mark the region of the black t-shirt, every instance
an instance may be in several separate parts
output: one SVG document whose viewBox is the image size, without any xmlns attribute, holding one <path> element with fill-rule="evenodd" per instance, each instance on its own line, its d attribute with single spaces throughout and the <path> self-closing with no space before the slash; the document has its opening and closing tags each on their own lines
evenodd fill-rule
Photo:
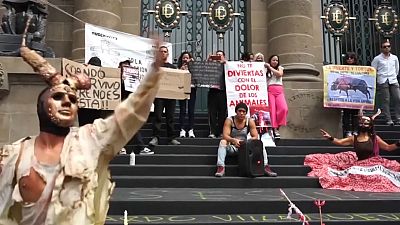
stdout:
<svg viewBox="0 0 400 225">
<path fill-rule="evenodd" d="M 165 62 L 163 66 L 162 67 L 170 68 L 172 69 L 176 69 L 178 68 L 174 65 L 168 62 Z"/>
</svg>

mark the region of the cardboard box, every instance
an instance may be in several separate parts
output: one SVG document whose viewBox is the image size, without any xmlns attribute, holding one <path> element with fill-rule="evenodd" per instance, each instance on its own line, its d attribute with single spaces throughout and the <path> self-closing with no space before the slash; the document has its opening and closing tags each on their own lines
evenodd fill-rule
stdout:
<svg viewBox="0 0 400 225">
<path fill-rule="evenodd" d="M 191 90 L 191 75 L 189 71 L 185 70 L 174 69 L 166 68 L 161 68 L 165 73 L 163 77 L 161 78 L 160 83 L 160 88 L 156 96 L 157 98 L 176 99 L 178 100 L 189 99 Z"/>
</svg>

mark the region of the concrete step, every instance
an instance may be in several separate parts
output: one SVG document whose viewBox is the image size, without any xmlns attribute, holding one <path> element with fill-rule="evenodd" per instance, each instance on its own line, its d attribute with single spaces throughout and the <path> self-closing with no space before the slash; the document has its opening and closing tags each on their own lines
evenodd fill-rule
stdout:
<svg viewBox="0 0 400 225">
<path fill-rule="evenodd" d="M 183 165 L 216 165 L 216 154 L 210 154 L 207 155 L 203 154 L 185 154 L 165 154 L 143 155 L 136 155 L 136 165 L 146 165 L 150 164 L 161 165 L 172 165 L 176 164 Z M 304 155 L 269 155 L 269 164 L 274 165 L 302 165 L 304 161 Z M 122 164 L 129 165 L 129 155 L 119 155 L 112 160 L 111 164 Z M 227 157 L 225 164 L 229 165 L 238 165 L 238 157 Z M 400 155 L 398 158 L 400 159 Z"/>
<path fill-rule="evenodd" d="M 351 151 L 353 147 L 342 147 L 330 145 L 331 146 L 296 146 L 287 146 L 267 147 L 267 155 L 304 155 L 316 153 L 337 153 L 345 151 Z M 152 148 L 156 154 L 204 154 L 217 155 L 218 145 L 177 145 L 179 146 L 171 145 L 159 145 Z M 381 151 L 381 155 L 399 155 L 400 150 L 396 150 L 391 152 Z M 127 146 L 126 148 L 129 152 L 134 148 L 131 146 Z"/>
<path fill-rule="evenodd" d="M 112 176 L 112 180 L 116 181 L 116 186 L 122 188 L 136 187 L 139 188 L 199 188 L 269 188 L 321 188 L 317 178 L 302 176 L 288 176 L 268 177 L 261 177 L 253 178 L 233 176 L 228 176 L 220 178 L 212 176 L 145 176 L 146 174 L 139 176 Z"/>
<path fill-rule="evenodd" d="M 216 165 L 138 165 L 134 166 L 117 164 L 118 165 L 111 165 L 109 166 L 112 176 L 176 176 L 214 176 L 216 169 Z M 271 168 L 273 171 L 279 174 L 279 176 L 306 176 L 310 169 L 308 166 L 298 165 L 272 165 Z M 233 176 L 237 177 L 239 174 L 239 169 L 237 165 L 226 165 L 225 172 L 225 176 Z"/>
<path fill-rule="evenodd" d="M 216 165 L 216 154 L 186 154 L 182 153 L 180 154 L 159 154 L 157 153 L 153 155 L 136 155 L 136 165 L 178 165 Z M 268 159 L 270 165 L 303 165 L 305 155 L 281 155 L 269 154 Z M 118 164 L 129 165 L 129 155 L 119 155 L 112 160 L 111 164 Z M 225 164 L 229 165 L 238 165 L 238 157 L 227 157 Z M 394 156 L 383 156 L 386 158 L 393 160 L 400 160 L 400 156 L 392 155 Z"/>
<path fill-rule="evenodd" d="M 290 225 L 298 225 L 302 223 L 297 220 L 297 216 L 293 214 L 292 219 L 287 218 L 287 214 L 270 214 L 266 213 L 262 214 L 233 214 L 219 214 L 197 215 L 128 215 L 128 224 L 147 225 L 183 224 L 204 225 L 226 225 L 261 224 Z M 323 222 L 328 225 L 398 225 L 400 221 L 400 213 L 394 213 L 332 213 L 326 214 L 322 214 Z M 106 225 L 124 225 L 123 214 L 119 215 L 111 215 L 107 217 Z M 305 214 L 310 224 L 320 224 L 320 215 L 316 213 L 312 213 L 308 214 Z"/>
<path fill-rule="evenodd" d="M 109 214 L 114 215 L 122 214 L 126 210 L 132 215 L 154 215 L 154 211 L 159 215 L 184 215 L 231 214 L 282 214 L 287 213 L 288 207 L 288 202 L 281 194 L 278 188 L 248 188 L 244 189 L 238 188 L 117 188 L 111 199 Z M 329 190 L 313 188 L 283 188 L 283 190 L 292 202 L 304 213 L 314 213 L 319 211 L 314 202 L 317 199 L 324 200 L 323 214 L 336 213 L 346 213 L 350 212 L 355 213 L 399 213 L 398 208 L 394 207 L 400 202 L 400 196 L 396 193 L 382 193 L 350 192 L 334 190 Z"/>
</svg>

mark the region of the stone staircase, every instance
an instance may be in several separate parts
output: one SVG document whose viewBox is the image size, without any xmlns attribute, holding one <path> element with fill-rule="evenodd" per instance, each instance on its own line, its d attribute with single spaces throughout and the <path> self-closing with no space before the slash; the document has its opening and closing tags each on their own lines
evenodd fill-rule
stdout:
<svg viewBox="0 0 400 225">
<path fill-rule="evenodd" d="M 260 177 L 254 178 L 238 177 L 237 158 L 227 158 L 226 177 L 214 178 L 217 148 L 219 140 L 206 138 L 208 134 L 207 115 L 201 114 L 196 116 L 196 123 L 195 128 L 196 138 L 192 139 L 187 138 L 179 139 L 183 145 L 177 146 L 164 145 L 167 139 L 161 138 L 161 145 L 154 147 L 155 155 L 136 155 L 136 166 L 129 166 L 129 155 L 120 155 L 113 160 L 110 166 L 113 180 L 116 181 L 116 188 L 110 202 L 109 215 L 106 224 L 123 224 L 124 209 L 128 211 L 128 224 L 150 224 L 154 225 L 169 224 L 219 225 L 268 224 L 302 224 L 297 220 L 287 218 L 288 203 L 280 193 L 280 187 L 293 202 L 308 218 L 311 224 L 321 224 L 318 209 L 314 202 L 318 199 L 326 201 L 322 209 L 323 215 L 323 220 L 326 225 L 365 225 L 369 224 L 380 225 L 389 225 L 400 224 L 400 211 L 397 207 L 400 203 L 400 195 L 396 193 L 374 193 L 327 190 L 321 188 L 316 178 L 308 177 L 309 168 L 303 165 L 304 156 L 311 153 L 327 152 L 334 153 L 344 151 L 349 148 L 333 146 L 328 141 L 320 139 L 282 139 L 276 148 L 272 148 L 268 150 L 270 164 L 273 170 L 278 173 L 278 177 Z M 390 142 L 400 139 L 399 126 L 391 127 L 378 124 L 383 122 L 378 120 L 376 129 L 381 137 Z M 151 124 L 146 124 L 141 130 L 147 144 L 151 135 Z M 381 152 L 384 157 L 395 160 L 400 160 L 399 151 L 389 153 Z M 126 148 L 130 151 L 134 147 L 128 144 Z M 297 219 L 296 215 L 291 216 Z"/>
</svg>

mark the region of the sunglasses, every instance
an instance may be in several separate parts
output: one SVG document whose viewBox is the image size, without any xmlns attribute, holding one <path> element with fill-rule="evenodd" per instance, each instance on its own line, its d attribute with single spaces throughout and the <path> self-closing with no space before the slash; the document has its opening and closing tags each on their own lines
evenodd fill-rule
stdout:
<svg viewBox="0 0 400 225">
<path fill-rule="evenodd" d="M 387 46 L 382 46 L 382 48 L 390 48 L 392 46 L 389 45 L 385 45 Z"/>
</svg>

